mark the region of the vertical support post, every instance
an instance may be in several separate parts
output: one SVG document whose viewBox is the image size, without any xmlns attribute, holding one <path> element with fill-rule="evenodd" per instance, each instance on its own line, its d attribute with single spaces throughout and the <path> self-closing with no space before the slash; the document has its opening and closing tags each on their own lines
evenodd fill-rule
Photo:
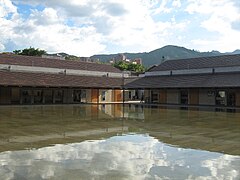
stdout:
<svg viewBox="0 0 240 180">
<path fill-rule="evenodd" d="M 20 95 L 20 104 L 23 104 L 23 97 L 22 88 L 20 86 L 19 89 L 20 93 L 19 91 Z"/>
<path fill-rule="evenodd" d="M 30 90 L 31 94 L 30 93 L 31 96 L 31 104 L 34 104 L 34 89 L 32 89 Z"/>
<path fill-rule="evenodd" d="M 45 89 L 42 89 L 42 102 L 40 103 L 45 104 Z"/>
<path fill-rule="evenodd" d="M 124 80 L 124 70 L 122 73 L 122 85 L 123 95 L 122 102 L 124 105 L 125 101 L 125 93 Z"/>
<path fill-rule="evenodd" d="M 53 104 L 55 104 L 55 99 L 56 89 L 53 89 L 52 95 L 53 97 Z"/>
<path fill-rule="evenodd" d="M 122 73 L 122 86 L 123 94 L 122 101 L 123 115 L 123 121 L 125 117 L 125 111 L 124 107 L 125 101 L 125 93 L 124 80 L 124 70 Z"/>
</svg>

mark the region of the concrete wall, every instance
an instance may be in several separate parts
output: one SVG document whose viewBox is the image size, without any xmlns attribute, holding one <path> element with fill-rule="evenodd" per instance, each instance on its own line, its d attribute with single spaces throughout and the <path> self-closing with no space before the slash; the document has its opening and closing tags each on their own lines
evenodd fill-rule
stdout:
<svg viewBox="0 0 240 180">
<path fill-rule="evenodd" d="M 100 103 L 109 102 L 113 102 L 113 95 L 112 90 L 102 89 L 100 89 L 99 92 L 99 101 Z M 105 90 L 105 101 L 102 100 L 102 94 Z"/>
<path fill-rule="evenodd" d="M 80 70 L 69 69 L 55 68 L 42 67 L 34 66 L 26 66 L 16 65 L 0 64 L 0 69 L 4 69 L 7 70 L 10 68 L 11 71 L 29 72 L 44 73 L 53 73 L 57 74 L 60 73 L 70 75 L 80 75 L 97 76 L 101 76 L 117 77 L 121 78 L 124 74 L 124 78 L 130 76 L 126 73 L 122 74 L 123 73 L 105 72 L 96 71 Z"/>
<path fill-rule="evenodd" d="M 180 104 L 179 90 L 167 90 L 167 103 L 170 104 Z"/>
<path fill-rule="evenodd" d="M 200 89 L 199 92 L 199 104 L 202 105 L 215 105 L 215 93 L 214 90 Z M 211 94 L 210 92 L 214 92 L 214 93 Z"/>
<path fill-rule="evenodd" d="M 106 101 L 109 102 L 113 102 L 113 98 L 112 94 L 113 96 L 112 90 L 107 90 L 106 95 Z"/>
<path fill-rule="evenodd" d="M 90 103 L 91 101 L 91 89 L 86 89 L 86 99 L 87 103 Z"/>
</svg>

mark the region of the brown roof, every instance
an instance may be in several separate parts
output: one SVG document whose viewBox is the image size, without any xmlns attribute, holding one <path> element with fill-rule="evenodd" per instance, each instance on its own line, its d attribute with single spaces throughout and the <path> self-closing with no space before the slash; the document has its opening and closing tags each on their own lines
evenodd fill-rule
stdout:
<svg viewBox="0 0 240 180">
<path fill-rule="evenodd" d="M 208 57 L 203 57 L 187 59 L 170 60 L 166 61 L 155 67 L 149 70 L 150 72 L 155 71 L 163 71 L 174 70 L 191 69 L 206 68 L 225 67 L 240 66 L 240 54 L 236 54 L 238 55 L 227 55 Z"/>
<path fill-rule="evenodd" d="M 0 71 L 0 85 L 5 86 L 24 86 L 45 87 L 72 87 L 93 88 L 120 88 L 122 84 L 122 78 L 101 77 L 91 76 L 76 76 L 72 75 L 56 74 L 36 73 L 16 72 Z"/>
<path fill-rule="evenodd" d="M 162 76 L 154 76 L 144 77 L 136 80 L 127 84 L 125 87 L 130 89 L 139 88 L 147 89 L 162 88 L 203 88 L 234 87 L 240 87 L 240 73 L 226 73 L 222 74 L 218 73 L 220 74 L 206 74 L 188 75 L 184 75 Z"/>
<path fill-rule="evenodd" d="M 79 70 L 97 71 L 104 72 L 111 72 L 120 73 L 122 72 L 118 69 L 110 65 L 94 63 L 90 62 L 77 61 L 69 60 L 65 60 L 51 59 L 38 57 L 32 56 L 25 56 L 9 54 L 0 54 L 0 64 L 18 65 L 27 66 L 47 67 L 52 68 L 70 69 Z"/>
</svg>

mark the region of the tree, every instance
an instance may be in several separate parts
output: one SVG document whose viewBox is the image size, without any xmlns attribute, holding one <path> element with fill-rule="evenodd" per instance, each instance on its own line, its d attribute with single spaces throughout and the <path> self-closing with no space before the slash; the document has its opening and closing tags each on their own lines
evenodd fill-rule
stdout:
<svg viewBox="0 0 240 180">
<path fill-rule="evenodd" d="M 36 48 L 36 49 L 32 47 L 28 48 L 26 48 L 22 50 L 14 50 L 13 53 L 19 55 L 34 56 L 43 56 L 41 55 L 46 54 L 46 51 L 44 50 L 40 50 L 42 49 Z"/>
<path fill-rule="evenodd" d="M 143 65 L 139 64 L 135 64 L 127 62 L 121 61 L 117 62 L 114 64 L 114 68 L 115 67 L 123 71 L 123 70 L 130 71 L 139 72 L 143 72 L 145 71 L 145 67 Z"/>
</svg>

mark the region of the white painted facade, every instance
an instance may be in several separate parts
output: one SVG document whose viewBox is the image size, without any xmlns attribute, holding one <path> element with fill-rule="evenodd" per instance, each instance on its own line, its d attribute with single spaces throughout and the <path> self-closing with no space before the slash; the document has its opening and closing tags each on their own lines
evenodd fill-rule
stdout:
<svg viewBox="0 0 240 180">
<path fill-rule="evenodd" d="M 145 76 L 156 76 L 173 75 L 180 75 L 197 74 L 201 74 L 218 73 L 223 73 L 236 72 L 240 72 L 240 66 L 236 66 L 232 67 L 223 67 L 209 68 L 191 69 L 174 70 L 164 71 L 159 71 L 147 72 L 146 71 Z"/>
<path fill-rule="evenodd" d="M 106 72 L 93 71 L 83 70 L 66 69 L 54 68 L 43 67 L 33 66 L 24 66 L 16 65 L 0 64 L 0 70 L 14 71 L 17 72 L 27 72 L 46 73 L 61 74 L 72 75 L 91 76 L 98 76 L 119 77 L 127 77 L 130 76 L 126 73 L 122 73 Z"/>
</svg>

